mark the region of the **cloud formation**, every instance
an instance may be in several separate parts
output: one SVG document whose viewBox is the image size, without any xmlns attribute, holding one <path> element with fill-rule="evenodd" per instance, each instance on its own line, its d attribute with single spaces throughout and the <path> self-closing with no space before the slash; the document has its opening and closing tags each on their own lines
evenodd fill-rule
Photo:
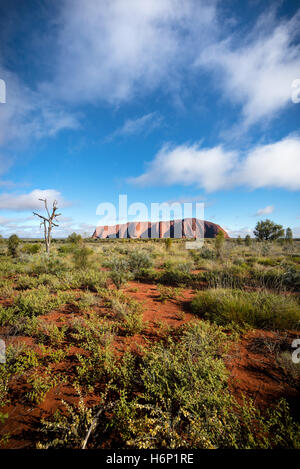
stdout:
<svg viewBox="0 0 300 469">
<path fill-rule="evenodd" d="M 58 24 L 58 46 L 55 64 L 55 77 L 53 83 L 44 84 L 44 88 L 66 101 L 73 103 L 102 101 L 117 104 L 128 100 L 142 93 L 149 92 L 161 85 L 167 92 L 177 89 L 181 84 L 180 70 L 182 66 L 191 65 L 195 59 L 194 52 L 196 47 L 203 47 L 216 31 L 216 0 L 166 0 L 154 1 L 124 0 L 104 1 L 92 0 L 85 2 L 78 0 L 66 0 L 63 4 Z"/>
<path fill-rule="evenodd" d="M 27 86 L 13 73 L 5 69 L 0 67 L 0 75 L 5 78 L 7 85 L 7 92 L 6 103 L 1 105 L 0 122 L 0 147 L 9 144 L 17 147 L 33 139 L 38 139 L 51 136 L 55 136 L 58 132 L 64 129 L 76 129 L 80 126 L 76 115 L 69 113 L 56 105 L 54 106 L 46 96 L 39 92 L 34 91 Z"/>
<path fill-rule="evenodd" d="M 211 149 L 201 148 L 199 144 L 195 144 L 191 146 L 184 145 L 173 148 L 169 145 L 164 145 L 155 158 L 149 165 L 148 169 L 145 173 L 138 177 L 129 179 L 128 181 L 140 186 L 165 185 L 183 184 L 184 185 L 195 185 L 209 191 L 213 191 L 227 186 L 237 158 L 236 152 L 225 151 L 221 146 L 215 147 Z"/>
<path fill-rule="evenodd" d="M 270 13 L 264 13 L 259 19 L 255 27 L 243 38 L 235 34 L 210 46 L 201 52 L 196 62 L 197 66 L 210 68 L 216 77 L 215 84 L 220 87 L 225 98 L 241 105 L 244 118 L 244 125 L 248 126 L 266 117 L 271 118 L 279 111 L 292 102 L 291 98 L 292 92 L 292 82 L 299 76 L 300 64 L 300 44 L 296 41 L 300 25 L 300 10 L 291 19 L 279 21 L 275 19 L 274 11 Z"/>
<path fill-rule="evenodd" d="M 118 137 L 122 137 L 136 135 L 143 133 L 148 134 L 156 128 L 162 123 L 162 116 L 157 112 L 153 112 L 143 115 L 142 117 L 134 119 L 127 119 L 121 127 L 117 129 L 111 134 L 106 138 L 106 141 L 111 141 Z"/>
<path fill-rule="evenodd" d="M 6 193 L 0 194 L 0 210 L 24 211 L 31 210 L 37 210 L 45 208 L 43 202 L 39 201 L 40 198 L 47 199 L 49 208 L 52 205 L 54 200 L 57 200 L 59 207 L 64 207 L 69 205 L 69 203 L 65 201 L 60 192 L 53 189 L 39 190 L 41 189 L 36 189 L 26 194 L 22 194 Z"/>
<path fill-rule="evenodd" d="M 267 206 L 263 208 L 262 208 L 257 211 L 255 215 L 258 216 L 266 215 L 271 214 L 274 210 L 274 206 Z"/>
<path fill-rule="evenodd" d="M 244 156 L 240 155 L 235 151 L 229 151 L 220 146 L 209 148 L 201 148 L 201 144 L 174 146 L 166 145 L 159 151 L 153 161 L 149 163 L 146 172 L 136 178 L 130 178 L 128 182 L 139 186 L 170 185 L 194 185 L 209 192 L 233 187 L 244 186 L 254 189 L 266 187 L 281 188 L 289 190 L 300 190 L 300 138 L 291 136 L 272 144 L 258 146 L 252 149 Z"/>
</svg>

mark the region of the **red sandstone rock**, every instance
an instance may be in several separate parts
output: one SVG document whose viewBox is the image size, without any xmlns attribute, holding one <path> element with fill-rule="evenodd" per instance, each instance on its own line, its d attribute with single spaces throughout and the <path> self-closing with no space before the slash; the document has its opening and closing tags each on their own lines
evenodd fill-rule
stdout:
<svg viewBox="0 0 300 469">
<path fill-rule="evenodd" d="M 229 238 L 229 237 L 225 230 L 216 224 L 208 221 L 204 221 L 194 218 L 186 218 L 188 219 L 154 222 L 129 222 L 125 224 L 121 224 L 109 226 L 98 226 L 91 237 L 104 239 L 105 238 L 196 238 L 214 238 L 220 230 L 224 232 L 225 238 Z"/>
</svg>

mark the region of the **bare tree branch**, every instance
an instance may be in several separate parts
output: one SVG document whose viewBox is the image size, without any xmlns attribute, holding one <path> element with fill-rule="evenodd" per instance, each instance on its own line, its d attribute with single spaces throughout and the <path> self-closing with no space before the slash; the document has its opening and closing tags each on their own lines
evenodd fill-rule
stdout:
<svg viewBox="0 0 300 469">
<path fill-rule="evenodd" d="M 44 237 L 45 241 L 46 251 L 48 254 L 50 251 L 51 240 L 51 236 L 52 226 L 56 227 L 60 226 L 56 223 L 54 223 L 54 219 L 57 223 L 57 217 L 61 215 L 61 213 L 55 213 L 58 209 L 56 200 L 53 201 L 52 213 L 50 214 L 48 207 L 47 200 L 48 199 L 38 199 L 43 202 L 44 202 L 45 209 L 47 213 L 48 217 L 48 218 L 35 212 L 32 214 L 44 220 L 40 223 L 40 227 L 44 226 Z"/>
</svg>

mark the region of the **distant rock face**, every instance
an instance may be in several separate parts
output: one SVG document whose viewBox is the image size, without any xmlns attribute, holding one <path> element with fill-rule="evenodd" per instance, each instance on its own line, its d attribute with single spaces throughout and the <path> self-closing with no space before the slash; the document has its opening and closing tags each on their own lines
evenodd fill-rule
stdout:
<svg viewBox="0 0 300 469">
<path fill-rule="evenodd" d="M 96 228 L 93 234 L 92 238 L 99 238 L 103 239 L 108 238 L 197 238 L 214 238 L 219 231 L 224 231 L 225 238 L 229 238 L 228 234 L 218 225 L 208 221 L 204 221 L 194 218 L 188 218 L 180 220 L 163 221 L 157 222 L 130 222 L 123 224 L 108 226 L 100 226 Z"/>
</svg>

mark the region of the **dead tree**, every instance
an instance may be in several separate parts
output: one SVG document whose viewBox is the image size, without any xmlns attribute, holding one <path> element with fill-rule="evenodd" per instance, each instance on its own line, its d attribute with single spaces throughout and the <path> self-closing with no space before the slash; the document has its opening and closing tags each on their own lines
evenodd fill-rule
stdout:
<svg viewBox="0 0 300 469">
<path fill-rule="evenodd" d="M 53 226 L 58 227 L 59 225 L 55 222 L 57 221 L 57 217 L 61 215 L 60 213 L 55 213 L 58 209 L 56 200 L 54 200 L 53 204 L 52 213 L 50 214 L 47 203 L 47 199 L 39 199 L 39 200 L 44 202 L 46 213 L 47 211 L 48 218 L 41 215 L 35 212 L 32 213 L 36 216 L 37 216 L 42 219 L 42 221 L 39 225 L 44 227 L 44 236 L 46 251 L 49 255 L 50 252 L 51 240 L 51 234 L 52 228 Z"/>
</svg>

